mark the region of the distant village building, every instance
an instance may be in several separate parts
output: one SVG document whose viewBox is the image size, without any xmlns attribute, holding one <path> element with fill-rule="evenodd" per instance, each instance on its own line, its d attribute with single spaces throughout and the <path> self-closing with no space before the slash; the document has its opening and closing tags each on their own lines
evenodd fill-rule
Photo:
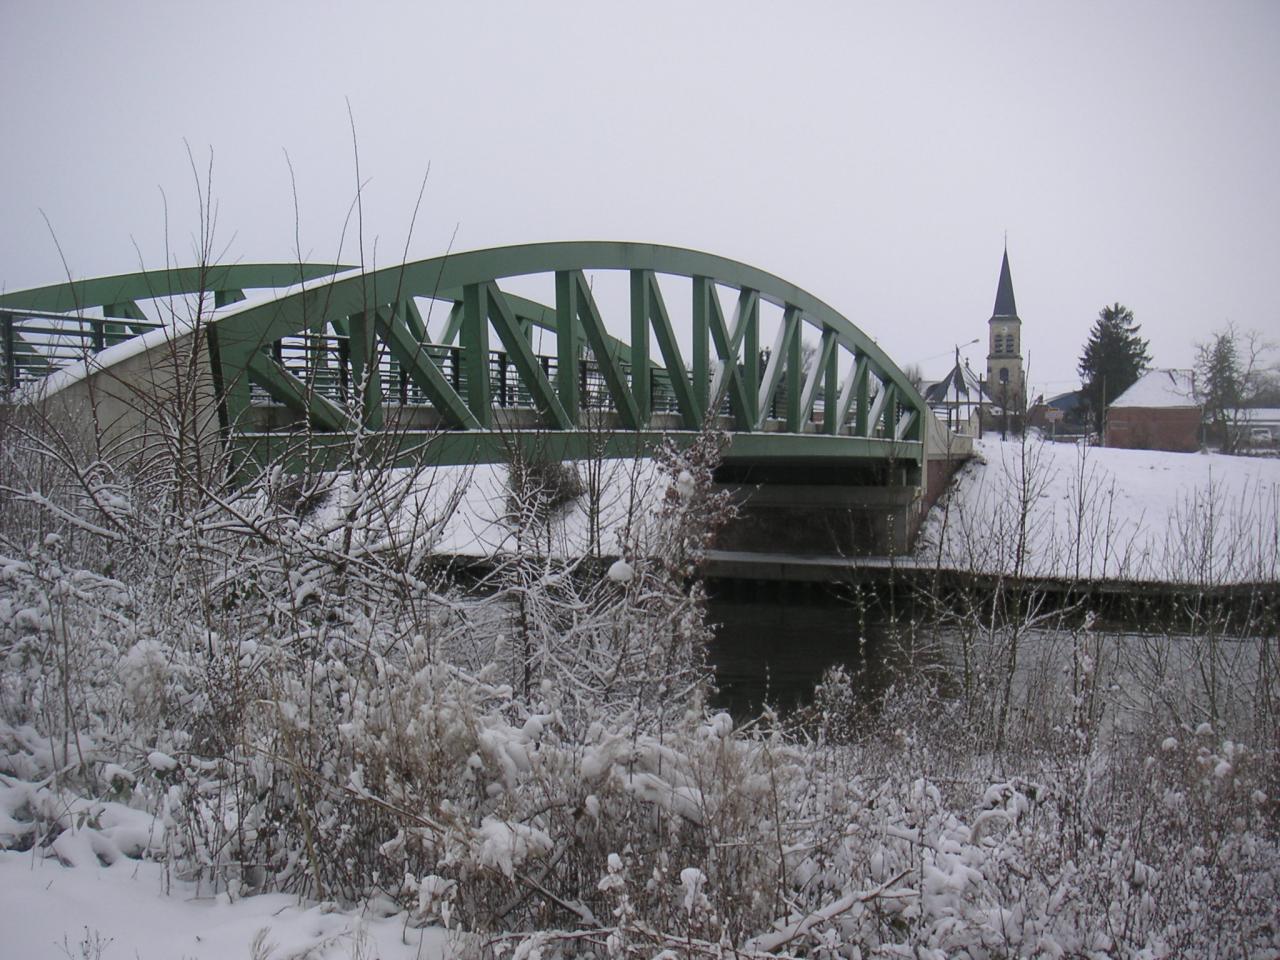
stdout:
<svg viewBox="0 0 1280 960">
<path fill-rule="evenodd" d="M 1199 450 L 1201 443 L 1202 407 L 1196 398 L 1193 371 L 1180 369 L 1158 369 L 1149 371 L 1112 402 L 1107 411 L 1104 433 L 1104 445 L 1109 447 L 1187 452 Z"/>
<path fill-rule="evenodd" d="M 1280 441 L 1280 408 L 1254 408 L 1240 410 L 1236 426 L 1238 446 L 1257 448 L 1275 447 Z"/>
<path fill-rule="evenodd" d="M 969 366 L 967 362 L 962 363 L 957 349 L 955 366 L 942 380 L 922 386 L 922 392 L 927 403 L 941 422 L 954 432 L 970 436 L 979 435 L 984 404 L 989 415 L 992 411 L 992 402 L 985 394 L 979 377 Z"/>
<path fill-rule="evenodd" d="M 1087 405 L 1082 390 L 1075 390 L 1056 395 L 1046 400 L 1042 396 L 1029 408 L 1027 416 L 1029 425 L 1055 435 L 1061 434 L 1074 435 L 1088 432 L 1086 411 Z"/>
<path fill-rule="evenodd" d="M 1025 407 L 1026 388 L 1021 351 L 1021 321 L 1017 313 L 1007 250 L 1004 253 L 993 312 L 988 322 L 988 354 L 985 380 L 961 359 L 957 347 L 954 367 L 941 380 L 923 383 L 920 391 L 938 419 L 954 432 L 978 437 L 983 429 L 1021 429 L 1021 415 Z M 1010 416 L 1006 423 L 1006 410 Z"/>
</svg>

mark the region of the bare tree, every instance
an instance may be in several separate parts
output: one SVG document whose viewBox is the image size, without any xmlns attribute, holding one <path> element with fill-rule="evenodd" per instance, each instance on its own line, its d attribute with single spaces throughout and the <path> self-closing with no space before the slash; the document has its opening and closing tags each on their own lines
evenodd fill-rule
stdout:
<svg viewBox="0 0 1280 960">
<path fill-rule="evenodd" d="M 1265 363 L 1276 345 L 1265 339 L 1258 330 L 1239 331 L 1233 323 L 1228 323 L 1226 327 L 1212 334 L 1210 340 L 1196 344 L 1197 356 L 1196 361 L 1197 387 L 1204 409 L 1204 413 L 1224 453 L 1234 453 L 1243 440 L 1247 409 L 1255 405 L 1267 389 L 1269 372 Z"/>
</svg>

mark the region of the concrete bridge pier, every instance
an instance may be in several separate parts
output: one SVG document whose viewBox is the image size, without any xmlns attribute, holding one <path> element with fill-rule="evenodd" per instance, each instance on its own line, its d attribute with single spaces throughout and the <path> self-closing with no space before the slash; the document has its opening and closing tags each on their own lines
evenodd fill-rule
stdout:
<svg viewBox="0 0 1280 960">
<path fill-rule="evenodd" d="M 828 566 L 784 564 L 785 570 L 765 556 L 824 558 L 838 564 L 846 560 L 905 557 L 912 553 L 919 529 L 930 507 L 939 499 L 954 473 L 973 455 L 971 438 L 950 433 L 936 418 L 929 416 L 924 464 L 911 459 L 819 461 L 780 463 L 730 455 L 716 473 L 717 484 L 732 494 L 739 511 L 737 519 L 720 532 L 712 550 L 721 557 L 712 565 L 721 575 L 763 579 L 824 579 L 833 575 Z M 760 562 L 751 562 L 752 555 L 760 555 Z"/>
<path fill-rule="evenodd" d="M 717 471 L 718 485 L 732 494 L 738 508 L 738 517 L 720 533 L 714 546 L 717 550 L 756 553 L 824 555 L 839 557 L 891 556 L 909 553 L 919 524 L 921 488 L 919 467 L 913 463 L 888 465 L 883 463 L 841 468 L 795 465 L 784 468 L 729 464 Z"/>
<path fill-rule="evenodd" d="M 716 538 L 715 549 L 759 553 L 820 554 L 845 557 L 903 555 L 909 552 L 919 510 L 918 489 L 908 487 L 804 486 L 762 486 L 757 488 L 729 485 L 739 509 L 739 516 Z"/>
</svg>

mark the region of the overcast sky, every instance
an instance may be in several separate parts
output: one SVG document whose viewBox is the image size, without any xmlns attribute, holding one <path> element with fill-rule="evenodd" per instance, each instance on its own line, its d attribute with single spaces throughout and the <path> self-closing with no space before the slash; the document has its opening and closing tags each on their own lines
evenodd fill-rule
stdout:
<svg viewBox="0 0 1280 960">
<path fill-rule="evenodd" d="M 14 290 L 64 279 L 44 210 L 75 276 L 94 276 L 164 265 L 166 195 L 170 247 L 188 261 L 197 205 L 184 139 L 204 170 L 210 150 L 223 260 L 290 260 L 295 252 L 294 212 L 286 150 L 296 172 L 303 256 L 333 258 L 356 184 L 346 102 L 354 115 L 365 191 L 366 256 L 384 266 L 402 257 L 414 200 L 430 163 L 424 204 L 408 247 L 410 260 L 444 253 L 456 228 L 458 250 L 543 240 L 627 238 L 703 249 L 775 272 L 830 303 L 880 342 L 895 360 L 941 376 L 954 343 L 984 337 L 964 352 L 980 367 L 1006 230 L 1032 393 L 1072 389 L 1087 330 L 1102 306 L 1118 300 L 1133 309 L 1159 366 L 1189 366 L 1195 342 L 1229 321 L 1280 336 L 1280 2 L 973 3 L 535 3 L 17 2 L 0 3 L 0 288 Z"/>
</svg>

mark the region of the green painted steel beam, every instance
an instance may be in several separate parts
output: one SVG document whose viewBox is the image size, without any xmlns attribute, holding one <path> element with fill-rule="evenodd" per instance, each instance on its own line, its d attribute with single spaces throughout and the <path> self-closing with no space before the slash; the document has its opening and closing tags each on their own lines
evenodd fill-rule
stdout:
<svg viewBox="0 0 1280 960">
<path fill-rule="evenodd" d="M 276 289 L 326 277 L 356 268 L 338 264 L 300 263 L 260 263 L 219 265 L 150 271 L 75 281 L 8 293 L 0 295 L 0 308 L 12 307 L 63 313 L 93 308 L 115 303 L 181 296 L 203 292 L 240 291 L 247 289 Z"/>
<path fill-rule="evenodd" d="M 882 391 L 883 398 L 882 409 L 882 435 L 891 438 L 896 437 L 897 411 L 897 398 L 896 394 L 897 388 L 895 384 L 890 383 L 884 385 Z"/>
<path fill-rule="evenodd" d="M 348 354 L 352 388 L 353 407 L 357 416 L 366 427 L 372 429 L 381 429 L 384 423 L 383 394 L 379 356 L 379 341 L 376 334 L 376 319 L 365 312 L 347 316 L 347 325 L 349 333 Z"/>
<path fill-rule="evenodd" d="M 694 313 L 701 311 L 721 365 L 717 394 L 722 390 L 727 393 L 737 428 L 741 430 L 751 430 L 754 425 L 755 413 L 741 376 L 738 360 L 740 336 L 731 336 L 725 321 L 713 280 L 699 277 L 694 279 Z"/>
<path fill-rule="evenodd" d="M 800 419 L 803 423 L 811 418 L 819 391 L 826 385 L 829 363 L 835 351 L 836 341 L 834 331 L 824 329 L 817 360 L 806 378 L 801 399 Z"/>
<path fill-rule="evenodd" d="M 741 352 L 743 360 L 743 378 L 748 407 L 754 414 L 759 408 L 760 369 L 759 324 L 759 293 L 749 288 L 742 288 L 735 309 L 733 337 L 733 353 Z"/>
<path fill-rule="evenodd" d="M 804 377 L 803 360 L 803 345 L 801 317 L 798 313 L 792 313 L 789 321 L 795 325 L 794 335 L 789 338 L 786 353 L 786 375 L 785 420 L 788 431 L 795 433 L 801 432 L 803 426 L 801 406 Z"/>
<path fill-rule="evenodd" d="M 462 327 L 464 312 L 464 302 L 460 291 L 459 297 L 452 305 L 442 333 L 438 342 L 443 345 L 453 345 L 458 338 Z"/>
<path fill-rule="evenodd" d="M 909 436 L 913 429 L 918 419 L 918 414 L 913 410 L 907 410 L 900 417 L 895 427 L 895 431 L 894 436 L 896 440 L 900 440 L 914 439 Z"/>
<path fill-rule="evenodd" d="M 414 337 L 419 343 L 427 342 L 428 336 L 426 323 L 415 302 L 412 298 L 405 298 L 398 303 L 398 314 Z"/>
<path fill-rule="evenodd" d="M 258 353 L 247 362 L 248 375 L 265 390 L 272 398 L 299 413 L 307 416 L 322 429 L 337 431 L 349 430 L 354 423 L 341 408 L 278 365 L 273 359 L 262 353 Z"/>
<path fill-rule="evenodd" d="M 603 435 L 594 430 L 547 431 L 543 430 L 472 431 L 390 431 L 362 436 L 362 456 L 387 466 L 432 465 L 462 465 L 509 462 L 517 451 L 527 458 L 565 460 L 603 457 L 615 459 L 648 455 L 668 441 L 686 446 L 700 435 L 695 431 L 616 431 Z M 722 459 L 725 464 L 807 463 L 812 464 L 895 461 L 919 464 L 923 457 L 923 444 L 871 438 L 833 437 L 820 434 L 794 435 L 756 432 L 731 435 Z M 262 466 L 282 459 L 320 469 L 340 469 L 351 457 L 353 437 L 349 434 L 335 433 L 304 435 L 277 433 L 239 433 L 231 440 L 237 459 Z"/>
<path fill-rule="evenodd" d="M 447 256 L 395 267 L 352 278 L 340 278 L 316 288 L 218 318 L 227 342 L 257 341 L 267 343 L 300 329 L 303 316 L 318 311 L 336 316 L 364 309 L 367 288 L 399 289 L 404 296 L 429 296 L 480 282 L 564 270 L 640 270 L 683 277 L 708 276 L 727 286 L 756 290 L 761 299 L 784 307 L 795 306 L 808 323 L 835 328 L 844 348 L 866 356 L 871 372 L 882 382 L 897 382 L 908 405 L 924 411 L 924 401 L 898 368 L 873 340 L 824 302 L 792 284 L 756 268 L 701 252 L 647 244 L 608 242 L 568 242 L 497 248 Z M 673 383 L 679 379 L 671 370 Z"/>
<path fill-rule="evenodd" d="M 479 423 L 462 398 L 453 388 L 411 328 L 409 318 L 402 312 L 378 311 L 378 332 L 391 354 L 415 384 L 427 397 L 449 426 L 456 429 L 479 429 Z"/>
<path fill-rule="evenodd" d="M 560 278 L 567 275 L 570 285 L 577 290 L 572 300 L 574 312 L 567 326 L 571 330 L 581 329 L 595 357 L 599 370 L 614 403 L 614 407 L 625 429 L 639 429 L 641 425 L 637 406 L 614 352 L 614 340 L 608 334 L 587 280 L 581 271 L 562 271 L 557 273 L 558 335 L 567 327 L 565 321 L 559 312 L 559 300 Z"/>
<path fill-rule="evenodd" d="M 759 394 L 759 404 L 757 410 L 757 428 L 763 430 L 768 419 L 768 414 L 788 365 L 787 359 L 792 353 L 794 344 L 799 338 L 799 310 L 794 307 L 786 307 L 774 344 L 769 356 L 769 361 L 764 374 L 765 378 Z"/>
<path fill-rule="evenodd" d="M 878 428 L 882 425 L 887 407 L 891 406 L 888 402 L 890 398 L 889 385 L 881 383 L 874 400 L 866 414 L 864 429 L 858 435 L 868 437 L 874 436 Z M 866 404 L 860 404 L 859 414 L 868 408 Z"/>
<path fill-rule="evenodd" d="M 641 270 L 632 270 L 629 275 L 630 285 L 631 357 L 631 388 L 637 411 L 638 422 L 642 425 L 648 425 L 652 415 L 652 373 L 649 360 L 650 334 L 650 318 L 652 314 L 652 301 L 648 274 Z"/>
<path fill-rule="evenodd" d="M 582 348 L 582 332 L 579 320 L 579 288 L 573 271 L 559 271 L 555 274 L 556 292 L 557 387 L 561 403 L 568 416 L 575 422 L 579 419 L 581 403 L 580 388 L 580 368 Z"/>
<path fill-rule="evenodd" d="M 866 436 L 869 372 L 869 363 L 864 355 L 855 354 L 855 362 L 849 377 L 841 389 L 839 419 L 841 424 L 846 423 L 852 409 L 855 417 L 853 432 L 855 436 Z"/>
<path fill-rule="evenodd" d="M 490 389 L 489 360 L 489 333 L 487 292 L 483 285 L 485 281 L 466 285 L 463 290 L 462 317 L 459 333 L 459 343 L 462 349 L 464 375 L 466 379 L 466 394 L 468 406 L 481 428 L 488 428 L 492 421 L 492 399 Z"/>
<path fill-rule="evenodd" d="M 529 392 L 536 406 L 546 419 L 547 426 L 559 430 L 570 430 L 575 424 L 560 403 L 526 336 L 496 283 L 490 282 L 483 285 L 488 317 L 498 334 L 524 385 Z"/>
<path fill-rule="evenodd" d="M 824 414 L 823 433 L 834 436 L 841 432 L 843 425 L 843 418 L 840 411 L 839 356 L 839 348 L 835 331 L 828 328 L 823 330 L 823 351 L 824 363 L 819 365 L 825 367 L 823 392 L 824 400 Z"/>
<path fill-rule="evenodd" d="M 709 335 L 711 300 L 715 298 L 714 283 L 703 276 L 694 276 L 692 286 L 693 293 L 690 367 L 692 391 L 699 409 L 704 415 L 711 408 L 710 388 L 711 384 Z"/>
<path fill-rule="evenodd" d="M 696 393 L 691 387 L 679 346 L 666 309 L 665 302 L 653 271 L 643 269 L 643 283 L 646 288 L 644 300 L 648 311 L 648 325 L 653 331 L 670 377 L 670 383 L 686 428 L 697 429 L 702 423 L 704 411 L 698 403 Z"/>
</svg>

